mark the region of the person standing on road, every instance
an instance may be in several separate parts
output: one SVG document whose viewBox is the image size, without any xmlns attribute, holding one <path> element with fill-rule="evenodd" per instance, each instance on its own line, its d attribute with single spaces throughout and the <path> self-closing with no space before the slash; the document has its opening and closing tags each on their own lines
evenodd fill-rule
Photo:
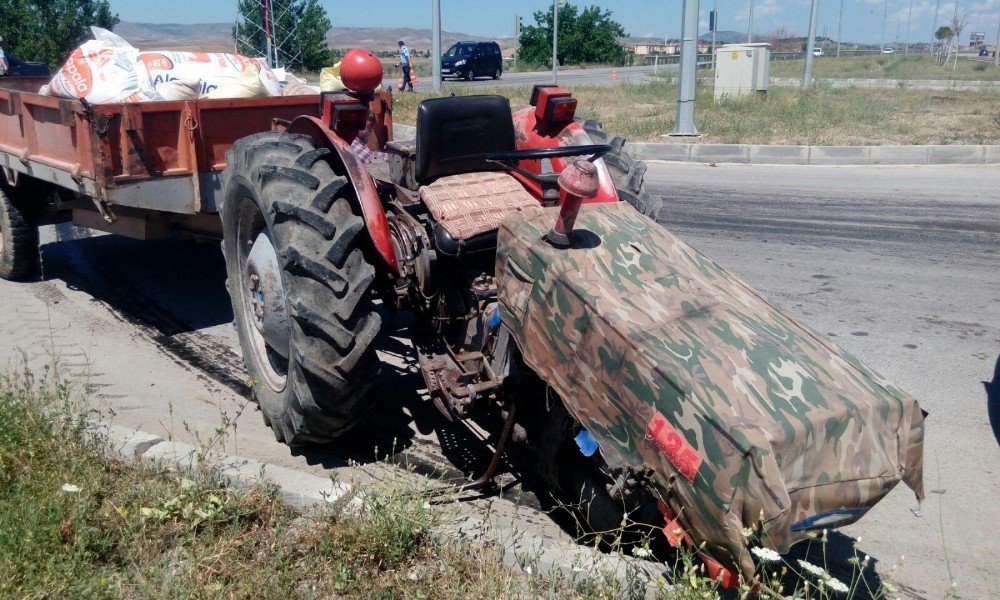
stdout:
<svg viewBox="0 0 1000 600">
<path fill-rule="evenodd" d="M 7 59 L 3 50 L 3 39 L 0 35 L 0 76 L 6 75 L 9 69 L 9 63 Z"/>
<path fill-rule="evenodd" d="M 414 91 L 410 74 L 411 74 L 410 51 L 405 45 L 403 40 L 398 40 L 399 54 L 399 66 L 401 66 L 403 74 L 403 79 L 400 91 L 404 91 L 408 85 L 410 91 Z"/>
</svg>

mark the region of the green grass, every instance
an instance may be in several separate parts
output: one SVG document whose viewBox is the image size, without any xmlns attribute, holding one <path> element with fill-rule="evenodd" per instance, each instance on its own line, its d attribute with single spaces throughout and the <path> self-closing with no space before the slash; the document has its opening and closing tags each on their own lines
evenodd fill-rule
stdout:
<svg viewBox="0 0 1000 600">
<path fill-rule="evenodd" d="M 844 56 L 838 58 L 834 56 L 815 57 L 814 62 L 814 76 L 818 78 L 866 78 L 916 80 L 963 80 L 1000 81 L 1000 67 L 989 64 L 960 59 L 955 70 L 950 62 L 947 67 L 938 65 L 933 57 L 926 54 L 912 54 L 908 55 L 894 54 L 890 55 Z M 804 60 L 795 61 L 773 61 L 770 66 L 771 77 L 801 77 L 804 69 Z"/>
<path fill-rule="evenodd" d="M 752 97 L 715 103 L 710 85 L 699 85 L 696 109 L 696 124 L 702 136 L 671 141 L 714 143 L 844 145 L 922 144 L 1000 144 L 1000 94 L 893 89 L 831 88 L 820 85 L 807 89 L 773 86 L 765 99 Z M 578 117 L 600 119 L 608 131 L 635 141 L 668 141 L 664 136 L 673 130 L 677 92 L 676 85 L 666 81 L 642 84 L 625 84 L 609 87 L 577 87 L 572 90 L 579 102 Z M 449 88 L 448 93 L 467 94 L 499 94 L 509 97 L 513 108 L 527 106 L 530 89 L 522 88 Z M 396 95 L 394 114 L 397 123 L 414 124 L 416 105 L 423 99 L 434 97 L 433 92 Z"/>
<path fill-rule="evenodd" d="M 449 518 L 448 507 L 431 507 L 417 491 L 385 481 L 354 501 L 305 514 L 280 503 L 273 490 L 263 486 L 244 490 L 227 489 L 216 483 L 206 454 L 202 471 L 182 476 L 141 463 L 124 463 L 109 457 L 107 443 L 87 427 L 87 398 L 81 386 L 63 380 L 56 369 L 46 369 L 39 378 L 27 370 L 0 373 L 0 574 L 0 598 L 581 598 L 610 599 L 646 597 L 649 583 L 633 568 L 621 579 L 611 573 L 587 572 L 588 580 L 582 583 L 574 576 L 532 574 L 530 556 L 524 571 L 503 566 L 503 547 L 487 541 L 441 540 L 434 528 Z M 755 578 L 770 590 L 829 600 L 843 596 L 826 589 L 835 584 L 881 600 L 892 588 L 891 577 L 883 577 L 882 587 L 870 589 L 864 574 L 870 560 L 857 554 L 841 582 L 822 567 L 775 557 Z M 719 599 L 717 588 L 691 554 L 683 551 L 670 569 L 672 584 L 656 583 L 658 597 L 672 600 Z M 751 583 L 741 585 L 739 597 L 751 598 Z M 826 531 L 815 539 L 825 553 Z M 759 544 L 752 530 L 745 532 L 751 545 Z"/>
<path fill-rule="evenodd" d="M 434 527 L 456 516 L 446 507 L 432 507 L 413 489 L 383 481 L 378 490 L 365 490 L 364 501 L 303 513 L 280 502 L 273 490 L 263 486 L 245 490 L 227 489 L 216 483 L 209 466 L 194 474 L 178 475 L 141 463 L 124 463 L 109 457 L 107 442 L 87 429 L 87 398 L 82 387 L 62 380 L 54 368 L 37 377 L 29 371 L 0 372 L 0 574 L 0 598 L 566 598 L 641 598 L 647 583 L 634 574 L 622 582 L 611 574 L 591 573 L 587 584 L 565 576 L 546 577 L 502 565 L 503 547 L 485 541 L 441 540 Z M 679 568 L 686 584 L 666 593 L 673 599 L 716 598 L 715 585 L 698 574 L 688 558 Z"/>
</svg>

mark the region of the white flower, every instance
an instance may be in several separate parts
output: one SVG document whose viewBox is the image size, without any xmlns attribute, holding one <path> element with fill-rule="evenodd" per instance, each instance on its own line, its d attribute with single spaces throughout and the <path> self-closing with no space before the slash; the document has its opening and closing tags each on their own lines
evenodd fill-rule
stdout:
<svg viewBox="0 0 1000 600">
<path fill-rule="evenodd" d="M 69 493 L 75 493 L 80 492 L 81 488 L 73 484 L 66 483 L 61 486 L 62 491 Z"/>
<path fill-rule="evenodd" d="M 741 533 L 744 538 L 745 539 L 749 539 L 754 536 L 754 531 L 752 528 L 746 527 L 748 528 L 742 528 Z"/>
<path fill-rule="evenodd" d="M 760 547 L 754 547 L 750 551 L 760 559 L 766 562 L 781 562 L 781 555 L 772 549 Z"/>
<path fill-rule="evenodd" d="M 532 567 L 529 565 L 524 568 L 524 570 L 527 574 L 531 575 L 533 571 Z"/>
<path fill-rule="evenodd" d="M 846 593 L 850 590 L 847 585 L 832 576 L 827 579 L 819 581 L 821 586 L 825 586 L 836 592 L 842 593 Z"/>
<path fill-rule="evenodd" d="M 649 549 L 642 547 L 633 547 L 631 551 L 633 555 L 639 557 L 644 557 L 642 558 L 648 557 L 652 554 Z"/>
<path fill-rule="evenodd" d="M 803 560 L 799 559 L 797 562 L 802 569 L 820 578 L 825 579 L 829 577 L 829 574 L 822 568 L 818 566 Z"/>
</svg>

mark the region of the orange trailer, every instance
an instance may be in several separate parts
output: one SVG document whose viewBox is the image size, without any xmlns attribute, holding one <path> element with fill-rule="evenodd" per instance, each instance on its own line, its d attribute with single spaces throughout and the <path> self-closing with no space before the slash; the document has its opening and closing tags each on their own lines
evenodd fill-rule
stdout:
<svg viewBox="0 0 1000 600">
<path fill-rule="evenodd" d="M 37 91 L 47 78 L 0 78 L 0 167 L 5 193 L 23 204 L 35 204 L 41 222 L 71 221 L 88 227 L 139 238 L 161 237 L 175 230 L 214 236 L 220 235 L 217 203 L 226 151 L 241 137 L 273 129 L 274 122 L 319 112 L 319 95 L 93 105 L 82 101 L 39 95 Z"/>
</svg>

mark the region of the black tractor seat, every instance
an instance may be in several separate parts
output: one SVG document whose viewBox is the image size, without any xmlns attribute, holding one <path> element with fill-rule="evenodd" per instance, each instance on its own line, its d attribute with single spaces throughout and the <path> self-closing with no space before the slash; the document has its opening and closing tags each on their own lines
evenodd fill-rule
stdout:
<svg viewBox="0 0 1000 600">
<path fill-rule="evenodd" d="M 513 151 L 515 147 L 513 124 L 508 100 L 502 96 L 483 95 L 434 99 L 423 102 L 418 106 L 414 174 L 420 197 L 434 221 L 435 238 L 444 254 L 455 254 L 494 247 L 497 228 L 509 215 L 528 207 L 540 205 L 538 200 L 515 178 L 501 166 L 486 160 L 488 154 Z"/>
</svg>

